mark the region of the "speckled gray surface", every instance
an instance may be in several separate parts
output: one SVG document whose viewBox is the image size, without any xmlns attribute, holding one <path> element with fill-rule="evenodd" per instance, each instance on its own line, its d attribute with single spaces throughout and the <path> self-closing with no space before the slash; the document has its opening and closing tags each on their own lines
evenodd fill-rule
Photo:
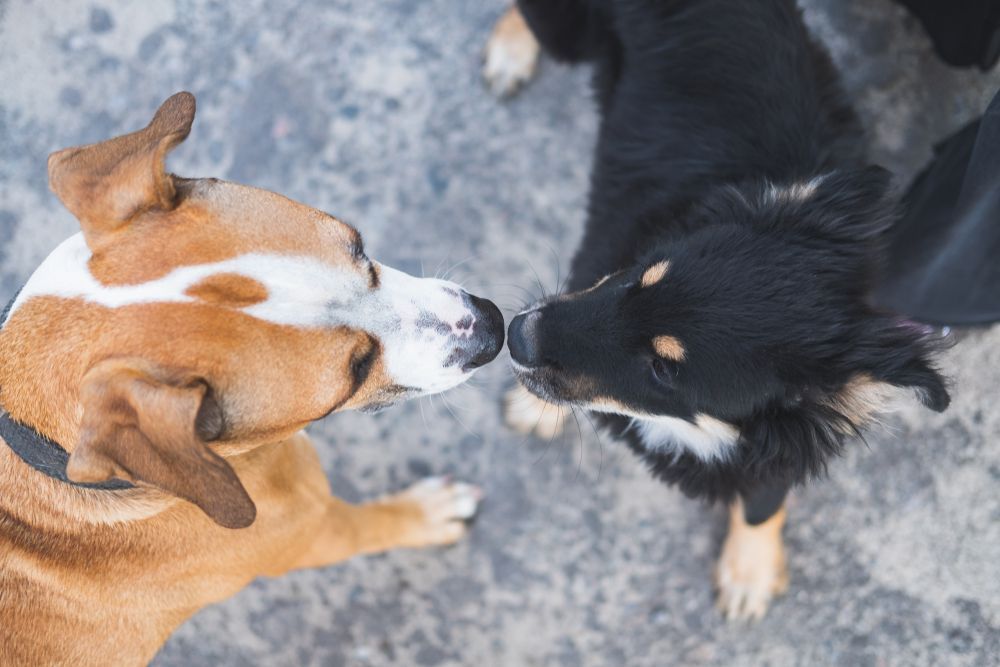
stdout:
<svg viewBox="0 0 1000 667">
<path fill-rule="evenodd" d="M 756 627 L 726 625 L 713 610 L 708 575 L 722 536 L 724 512 L 695 504 L 652 481 L 627 452 L 584 422 L 550 444 L 516 436 L 502 426 L 497 399 L 510 380 L 503 360 L 489 367 L 467 388 L 374 416 L 336 415 L 311 428 L 336 491 L 352 500 L 399 488 L 429 472 L 450 471 L 485 487 L 487 498 L 469 539 L 455 548 L 360 558 L 342 566 L 259 581 L 226 603 L 204 610 L 179 630 L 154 662 L 158 665 L 648 666 L 673 665 L 988 665 L 1000 657 L 1000 413 L 995 406 L 1000 374 L 1000 329 L 966 335 L 945 363 L 956 384 L 954 408 L 939 417 L 909 406 L 888 419 L 888 429 L 853 447 L 830 476 L 793 497 L 787 531 L 792 589 Z M 184 88 L 198 95 L 199 113 L 192 135 L 170 160 L 178 174 L 226 177 L 276 190 L 358 224 L 374 257 L 411 271 L 446 271 L 512 310 L 542 283 L 551 288 L 578 238 L 595 124 L 583 69 L 571 70 L 543 60 L 538 79 L 523 95 L 501 105 L 487 94 L 478 76 L 480 50 L 504 0 L 418 0 L 89 2 L 8 0 L 0 5 L 0 294 L 4 300 L 75 223 L 46 189 L 45 158 L 51 150 L 139 128 L 167 95 Z M 950 70 L 937 62 L 919 26 L 886 0 L 809 0 L 807 19 L 832 50 L 874 135 L 876 158 L 907 177 L 929 156 L 929 145 L 982 109 L 1000 76 Z"/>
</svg>

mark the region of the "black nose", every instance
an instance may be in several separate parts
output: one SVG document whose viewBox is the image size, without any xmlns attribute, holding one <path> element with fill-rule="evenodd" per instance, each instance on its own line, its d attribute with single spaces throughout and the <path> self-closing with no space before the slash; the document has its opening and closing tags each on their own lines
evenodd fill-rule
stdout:
<svg viewBox="0 0 1000 667">
<path fill-rule="evenodd" d="M 476 312 L 472 341 L 474 350 L 473 354 L 463 366 L 466 371 L 481 367 L 496 358 L 503 346 L 504 338 L 504 323 L 502 315 L 497 306 L 490 301 L 468 294 L 468 303 Z"/>
<path fill-rule="evenodd" d="M 538 339 L 538 329 L 541 313 L 538 309 L 518 316 L 511 321 L 508 332 L 508 345 L 513 359 L 519 364 L 526 367 L 536 367 L 542 364 Z"/>
</svg>

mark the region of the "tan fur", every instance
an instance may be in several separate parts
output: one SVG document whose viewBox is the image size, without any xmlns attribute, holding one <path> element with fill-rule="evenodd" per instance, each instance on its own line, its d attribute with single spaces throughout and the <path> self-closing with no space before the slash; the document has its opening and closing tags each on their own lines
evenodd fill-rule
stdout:
<svg viewBox="0 0 1000 667">
<path fill-rule="evenodd" d="M 483 76 L 493 92 L 499 96 L 511 95 L 525 83 L 531 79 L 535 71 L 540 52 L 540 46 L 517 7 L 512 5 L 497 22 L 485 49 L 484 56 Z"/>
<path fill-rule="evenodd" d="M 50 186 L 71 212 L 78 218 L 89 245 L 94 248 L 108 241 L 111 236 L 138 215 L 152 210 L 167 211 L 173 208 L 176 195 L 172 180 L 163 174 L 163 163 L 167 152 L 188 136 L 194 118 L 195 100 L 191 93 L 178 93 L 164 102 L 148 126 L 142 130 L 94 145 L 71 148 L 52 154 L 48 161 Z"/>
<path fill-rule="evenodd" d="M 641 287 L 649 287 L 661 281 L 667 273 L 669 269 L 669 261 L 663 260 L 647 268 L 641 277 L 640 281 Z"/>
<path fill-rule="evenodd" d="M 678 339 L 672 336 L 666 335 L 661 335 L 653 338 L 653 346 L 656 353 L 661 357 L 675 361 L 682 361 L 685 357 L 685 349 Z"/>
<path fill-rule="evenodd" d="M 266 298 L 266 290 L 251 279 L 220 274 L 191 287 L 192 303 L 149 303 L 109 308 L 77 298 L 34 296 L 18 307 L 0 332 L 0 403 L 12 416 L 58 442 L 71 453 L 67 475 L 83 482 L 119 477 L 135 481 L 137 488 L 119 491 L 88 490 L 57 481 L 28 466 L 4 444 L 0 452 L 0 665 L 135 665 L 147 663 L 172 631 L 199 608 L 230 596 L 257 576 L 276 576 L 291 569 L 332 564 L 360 553 L 455 542 L 462 535 L 478 495 L 470 486 L 437 480 L 376 502 L 353 506 L 332 496 L 314 449 L 300 428 L 333 409 L 368 406 L 393 389 L 379 356 L 361 386 L 353 386 L 351 360 L 380 346 L 367 332 L 344 328 L 306 329 L 269 323 L 233 309 Z M 303 254 L 368 275 L 357 256 L 358 232 L 328 215 L 262 190 L 211 180 L 187 181 L 164 173 L 163 158 L 187 134 L 194 111 L 193 97 L 183 93 L 167 101 L 147 129 L 109 142 L 59 152 L 50 159 L 52 189 L 79 219 L 93 255 L 89 266 L 96 279 L 107 284 L 137 284 L 164 275 L 180 266 L 221 260 L 250 252 Z"/>
<path fill-rule="evenodd" d="M 519 384 L 507 393 L 504 398 L 504 416 L 506 424 L 520 433 L 527 435 L 532 434 L 543 439 L 550 439 L 559 435 L 563 430 L 569 409 L 547 402 L 531 393 Z"/>
<path fill-rule="evenodd" d="M 867 425 L 878 420 L 879 415 L 887 411 L 893 399 L 893 394 L 899 390 L 886 383 L 878 381 L 866 373 L 860 373 L 851 378 L 829 402 L 831 407 L 847 417 L 857 427 Z"/>
<path fill-rule="evenodd" d="M 185 295 L 210 303 L 236 308 L 242 308 L 266 301 L 268 294 L 266 287 L 256 280 L 242 275 L 221 273 L 209 276 L 186 290 Z"/>
<path fill-rule="evenodd" d="M 752 526 L 746 523 L 742 502 L 736 501 L 730 508 L 730 519 L 729 530 L 716 569 L 716 582 L 718 589 L 718 605 L 721 612 L 730 620 L 758 620 L 764 615 L 772 598 L 788 590 L 788 577 L 781 533 L 786 517 L 784 506 L 772 517 L 760 525 Z"/>
</svg>

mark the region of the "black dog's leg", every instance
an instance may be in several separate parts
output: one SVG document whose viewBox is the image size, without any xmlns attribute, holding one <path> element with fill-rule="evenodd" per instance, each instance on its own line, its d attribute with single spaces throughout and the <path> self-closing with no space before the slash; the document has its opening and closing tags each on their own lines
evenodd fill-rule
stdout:
<svg viewBox="0 0 1000 667">
<path fill-rule="evenodd" d="M 730 526 L 716 569 L 716 582 L 719 592 L 718 605 L 723 614 L 732 619 L 757 619 L 763 616 L 772 598 L 787 590 L 788 581 L 783 543 L 781 534 L 785 519 L 784 500 L 789 486 L 782 484 L 769 484 L 746 493 L 730 507 Z"/>
<path fill-rule="evenodd" d="M 594 0 L 522 0 L 516 5 L 511 7 L 498 21 L 485 49 L 483 75 L 492 90 L 499 96 L 510 95 L 532 78 L 536 67 L 540 45 L 556 59 L 571 63 L 596 59 L 600 54 L 608 51 L 606 44 L 613 43 L 606 14 L 593 6 Z"/>
<path fill-rule="evenodd" d="M 535 36 L 547 52 L 558 60 L 573 63 L 592 59 L 600 55 L 610 38 L 609 19 L 605 12 L 595 7 L 593 2 L 586 0 L 518 0 L 518 6 Z"/>
<path fill-rule="evenodd" d="M 772 482 L 756 488 L 751 491 L 741 494 L 743 502 L 744 519 L 749 526 L 756 526 L 765 522 L 782 509 L 789 487 L 785 482 Z"/>
</svg>

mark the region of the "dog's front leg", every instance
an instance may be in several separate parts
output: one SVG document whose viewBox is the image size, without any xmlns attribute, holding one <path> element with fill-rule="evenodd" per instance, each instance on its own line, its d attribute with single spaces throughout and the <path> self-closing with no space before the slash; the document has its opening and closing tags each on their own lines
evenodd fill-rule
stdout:
<svg viewBox="0 0 1000 667">
<path fill-rule="evenodd" d="M 454 544 L 467 533 L 467 521 L 475 515 L 482 493 L 477 487 L 440 477 L 432 477 L 421 481 L 402 492 L 360 505 L 353 505 L 331 496 L 322 522 L 314 539 L 290 569 L 317 567 L 333 564 L 357 555 L 374 553 L 397 548 Z"/>
<path fill-rule="evenodd" d="M 746 502 L 738 499 L 730 506 L 730 526 L 716 569 L 719 609 L 727 618 L 735 620 L 760 619 L 765 613 L 772 598 L 787 590 L 788 580 L 785 556 L 781 532 L 786 518 L 784 503 L 787 487 L 763 488 L 760 493 L 750 495 Z"/>
<path fill-rule="evenodd" d="M 484 51 L 483 76 L 495 95 L 502 97 L 510 96 L 533 77 L 539 56 L 540 46 L 516 6 L 511 6 L 498 21 Z"/>
</svg>

